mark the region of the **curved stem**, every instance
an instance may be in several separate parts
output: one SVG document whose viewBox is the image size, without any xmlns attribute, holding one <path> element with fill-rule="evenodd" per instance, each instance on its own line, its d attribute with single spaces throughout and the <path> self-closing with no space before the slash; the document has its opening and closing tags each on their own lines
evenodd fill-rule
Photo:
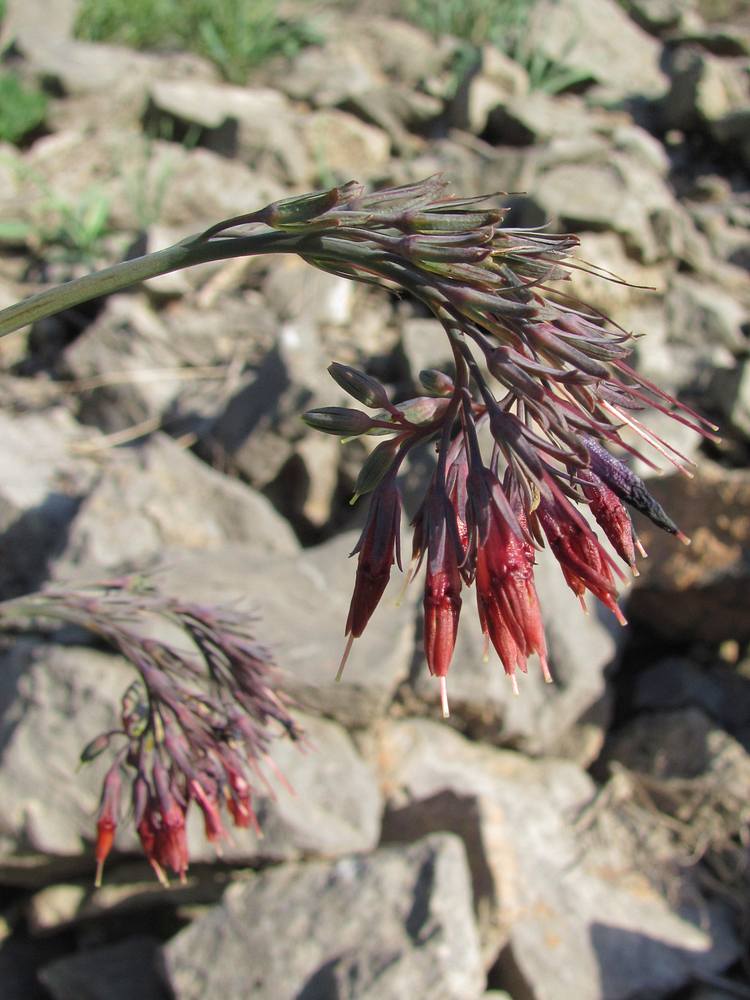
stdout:
<svg viewBox="0 0 750 1000">
<path fill-rule="evenodd" d="M 10 333 L 24 326 L 87 301 L 121 290 L 150 278 L 205 262 L 259 254 L 293 252 L 302 240 L 301 234 L 267 231 L 249 236 L 204 241 L 199 237 L 193 236 L 162 250 L 120 263 L 36 294 L 0 312 L 0 336 Z"/>
</svg>

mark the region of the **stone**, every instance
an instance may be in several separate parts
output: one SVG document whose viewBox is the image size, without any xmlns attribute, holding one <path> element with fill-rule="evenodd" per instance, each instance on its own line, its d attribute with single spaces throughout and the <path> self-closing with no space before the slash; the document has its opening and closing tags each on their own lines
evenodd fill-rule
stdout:
<svg viewBox="0 0 750 1000">
<path fill-rule="evenodd" d="M 419 317 L 405 317 L 400 326 L 401 338 L 401 349 L 404 355 L 410 378 L 413 384 L 417 385 L 420 371 L 433 368 L 449 372 L 454 371 L 454 363 L 448 339 L 443 327 L 437 319 Z"/>
<path fill-rule="evenodd" d="M 670 276 L 665 302 L 668 336 L 670 342 L 687 345 L 700 354 L 699 363 L 709 365 L 724 361 L 727 357 L 727 351 L 736 354 L 746 345 L 742 327 L 749 319 L 748 309 L 734 296 L 717 285 L 701 279 L 694 275 L 676 273 Z"/>
<path fill-rule="evenodd" d="M 726 470 L 703 460 L 692 481 L 676 474 L 649 483 L 649 489 L 683 531 L 693 540 L 689 547 L 681 546 L 674 538 L 638 518 L 637 530 L 650 558 L 641 564 L 642 574 L 631 593 L 627 611 L 633 621 L 647 625 L 660 635 L 684 642 L 695 640 L 720 642 L 728 638 L 746 641 L 750 636 L 747 608 L 748 569 L 750 565 L 750 478 L 745 470 Z"/>
<path fill-rule="evenodd" d="M 555 137 L 581 136 L 594 131 L 597 125 L 597 114 L 586 107 L 582 98 L 572 95 L 552 97 L 542 91 L 533 92 L 511 97 L 494 108 L 487 118 L 487 136 L 499 145 L 524 146 L 547 142 Z"/>
<path fill-rule="evenodd" d="M 107 455 L 99 481 L 81 506 L 69 531 L 66 546 L 56 561 L 55 574 L 58 579 L 85 574 L 88 566 L 105 573 L 142 570 L 160 560 L 165 548 L 196 550 L 207 552 L 233 543 L 253 545 L 270 553 L 292 556 L 300 548 L 290 527 L 265 498 L 247 486 L 210 468 L 166 435 L 158 434 L 139 446 L 114 451 Z"/>
<path fill-rule="evenodd" d="M 242 1000 L 249 995 L 285 1000 L 295 998 L 356 997 L 362 1000 L 393 1000 L 407 996 L 432 996 L 446 1000 L 477 1000 L 485 987 L 471 907 L 471 890 L 464 852 L 458 839 L 448 834 L 436 834 L 410 846 L 382 849 L 368 856 L 348 857 L 333 863 L 288 864 L 252 876 L 227 890 L 222 904 L 194 922 L 164 947 L 164 961 L 175 1000 L 190 1000 L 215 995 L 231 1000 Z"/>
<path fill-rule="evenodd" d="M 269 88 L 251 88 L 184 79 L 172 81 L 156 80 L 149 89 L 149 105 L 145 113 L 146 123 L 172 121 L 175 128 L 182 131 L 196 125 L 201 131 L 201 144 L 227 157 L 238 157 L 257 172 L 273 174 L 282 171 L 285 179 L 295 184 L 307 184 L 311 167 L 305 148 L 300 142 L 300 129 L 306 120 L 300 118 L 284 95 Z"/>
<path fill-rule="evenodd" d="M 436 724 L 417 720 L 393 723 L 381 730 L 376 752 L 387 800 L 383 839 L 387 841 L 410 841 L 434 829 L 449 829 L 465 839 L 474 887 L 485 965 L 492 965 L 502 948 L 492 979 L 515 995 L 545 1000 L 563 996 L 617 1000 L 642 992 L 660 995 L 690 981 L 693 976 L 726 968 L 737 954 L 738 944 L 725 911 L 699 900 L 694 909 L 680 909 L 640 873 L 646 861 L 643 846 L 625 836 L 617 814 L 602 805 L 602 813 L 616 825 L 600 837 L 586 830 L 579 819 L 586 816 L 596 788 L 584 771 L 566 761 L 535 761 L 472 743 Z"/>
<path fill-rule="evenodd" d="M 747 81 L 745 60 L 732 60 L 722 59 L 700 51 L 692 46 L 679 46 L 672 53 L 669 63 L 671 87 L 658 106 L 661 127 L 691 131 L 712 130 L 733 113 L 745 109 L 750 98 L 750 86 Z"/>
<path fill-rule="evenodd" d="M 466 80 L 464 88 L 466 92 L 463 100 L 454 99 L 451 103 L 451 116 L 456 127 L 463 127 L 477 135 L 484 134 L 489 122 L 494 122 L 494 115 L 515 98 L 529 97 L 529 80 L 525 68 L 492 45 L 482 47 L 480 69 Z M 491 133 L 497 136 L 494 126 Z"/>
<path fill-rule="evenodd" d="M 63 0 L 51 6 L 43 0 L 6 0 L 2 27 L 3 39 L 11 39 L 25 51 L 32 51 L 37 48 L 49 46 L 51 41 L 66 40 L 72 36 L 80 0 Z"/>
<path fill-rule="evenodd" d="M 54 405 L 45 411 L 15 412 L 6 407 L 0 417 L 0 466 L 4 470 L 0 487 L 0 530 L 4 555 L 0 572 L 0 590 L 6 598 L 33 589 L 44 580 L 49 560 L 59 551 L 81 500 L 93 483 L 97 465 L 89 458 L 75 454 L 75 448 L 88 433 L 76 423 L 66 406 Z"/>
<path fill-rule="evenodd" d="M 298 53 L 290 65 L 285 61 L 270 77 L 277 88 L 293 100 L 307 102 L 318 108 L 333 108 L 346 103 L 382 85 L 385 81 L 382 73 L 366 51 L 352 39 L 329 39 L 323 46 L 311 46 Z"/>
<path fill-rule="evenodd" d="M 584 0 L 563 0 L 559 3 L 546 0 L 535 7 L 525 39 L 528 51 L 540 54 L 561 67 L 585 73 L 615 97 L 657 96 L 666 90 L 667 79 L 660 68 L 661 47 L 658 42 L 635 24 L 615 0 L 602 0 L 594 6 Z"/>
<path fill-rule="evenodd" d="M 158 943 L 156 939 L 143 936 L 134 936 L 115 944 L 84 950 L 46 965 L 39 973 L 39 980 L 50 993 L 53 1000 L 131 1000 L 135 995 L 142 1000 L 167 1000 L 168 994 L 158 975 Z"/>
<path fill-rule="evenodd" d="M 715 720 L 732 735 L 740 739 L 746 730 L 750 731 L 750 701 L 748 697 L 750 682 L 736 666 L 719 663 L 707 667 L 679 657 L 668 657 L 636 674 L 626 689 L 624 701 L 628 714 L 684 709 L 691 707 L 697 708 Z"/>
<path fill-rule="evenodd" d="M 644 29 L 652 33 L 660 35 L 665 32 L 679 27 L 685 15 L 685 5 L 682 0 L 624 0 L 623 5 L 629 16 Z"/>
<path fill-rule="evenodd" d="M 476 737 L 495 744 L 513 746 L 532 754 L 570 754 L 586 766 L 600 753 L 609 707 L 604 703 L 607 670 L 615 666 L 626 635 L 609 612 L 590 601 L 590 613 L 585 616 L 547 548 L 537 555 L 536 580 L 554 684 L 545 684 L 535 656 L 530 662 L 528 675 L 519 677 L 520 697 L 515 697 L 494 650 L 484 659 L 484 643 L 474 605 L 474 594 L 466 592 L 458 643 L 447 683 L 453 721 Z M 414 690 L 419 699 L 432 707 L 439 703 L 436 680 L 429 676 L 420 650 L 415 667 Z"/>
<path fill-rule="evenodd" d="M 284 674 L 284 687 L 303 710 L 332 717 L 351 728 L 370 727 L 385 713 L 399 686 L 407 677 L 414 644 L 413 588 L 399 606 L 394 605 L 403 581 L 395 574 L 369 627 L 355 643 L 340 683 L 333 683 L 345 644 L 344 629 L 355 577 L 355 559 L 346 560 L 358 538 L 357 532 L 346 532 L 327 542 L 287 557 L 236 546 L 212 553 L 210 558 L 200 554 L 166 552 L 162 587 L 194 600 L 231 602 L 241 598 L 250 603 L 259 617 L 258 631 L 264 643 L 271 647 Z"/>
<path fill-rule="evenodd" d="M 651 264 L 669 257 L 693 257 L 698 252 L 695 230 L 685 209 L 677 202 L 662 173 L 639 149 L 613 151 L 609 143 L 593 134 L 589 136 L 556 138 L 531 153 L 514 185 L 533 192 L 527 202 L 537 209 L 524 223 L 545 219 L 566 230 L 613 231 L 621 235 L 629 253 L 645 264 Z"/>
<path fill-rule="evenodd" d="M 730 427 L 741 435 L 746 440 L 750 439 L 750 364 L 747 359 L 742 359 L 733 369 L 716 371 L 712 380 L 711 394 Z"/>
<path fill-rule="evenodd" d="M 368 180 L 381 176 L 390 158 L 391 143 L 387 134 L 379 128 L 366 124 L 351 114 L 335 109 L 326 109 L 312 112 L 304 117 L 301 123 L 301 134 L 310 158 L 321 165 L 336 178 Z"/>
<path fill-rule="evenodd" d="M 224 866 L 199 866 L 188 872 L 184 882 L 176 882 L 165 888 L 154 879 L 152 870 L 141 861 L 121 862 L 112 855 L 106 867 L 103 885 L 92 893 L 90 871 L 87 878 L 77 881 L 60 882 L 40 888 L 26 902 L 23 913 L 30 931 L 36 938 L 92 922 L 101 922 L 115 915 L 132 915 L 147 914 L 160 907 L 191 907 L 218 903 L 232 877 L 232 870 Z"/>
<path fill-rule="evenodd" d="M 750 785 L 750 752 L 698 708 L 690 707 L 669 712 L 654 712 L 638 716 L 618 731 L 608 746 L 606 758 L 609 763 L 623 767 L 648 790 L 655 807 L 681 824 L 675 830 L 675 839 L 679 841 L 684 856 L 716 853 L 730 864 L 732 857 L 741 863 L 746 853 L 741 843 L 732 846 L 733 838 L 742 838 L 746 825 L 747 789 Z M 735 878 L 725 869 L 725 874 L 718 876 L 730 891 L 736 888 Z"/>
<path fill-rule="evenodd" d="M 273 343 L 277 330 L 277 320 L 256 294 L 224 295 L 216 305 L 199 305 L 192 298 L 157 312 L 143 295 L 113 295 L 94 322 L 65 351 L 59 367 L 73 380 L 80 420 L 110 432 L 124 431 L 125 439 L 134 426 L 133 438 L 158 430 L 165 421 L 175 435 L 206 433 L 238 386 L 244 366 L 257 364 Z M 98 450 L 94 439 L 92 451 Z"/>
</svg>

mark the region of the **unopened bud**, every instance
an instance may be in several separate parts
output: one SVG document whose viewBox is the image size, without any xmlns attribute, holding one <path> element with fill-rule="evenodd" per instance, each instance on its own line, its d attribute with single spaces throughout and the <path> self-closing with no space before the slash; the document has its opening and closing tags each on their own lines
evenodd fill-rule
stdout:
<svg viewBox="0 0 750 1000">
<path fill-rule="evenodd" d="M 332 208 L 340 202 L 341 198 L 340 189 L 335 188 L 325 191 L 281 200 L 270 205 L 264 210 L 262 221 L 274 228 L 285 228 L 309 222 Z"/>
<path fill-rule="evenodd" d="M 85 746 L 80 755 L 80 763 L 83 764 L 91 762 L 95 759 L 109 747 L 111 737 L 110 734 L 101 734 Z"/>
<path fill-rule="evenodd" d="M 354 436 L 366 433 L 372 427 L 372 420 L 368 415 L 358 410 L 340 407 L 323 407 L 308 411 L 302 415 L 302 419 L 309 427 L 328 434 Z"/>
<path fill-rule="evenodd" d="M 389 471 L 397 454 L 397 446 L 394 441 L 390 440 L 378 445 L 368 457 L 361 469 L 354 487 L 354 494 L 349 504 L 353 505 L 359 497 L 373 491 Z"/>
<path fill-rule="evenodd" d="M 455 388 L 454 382 L 450 376 L 438 370 L 432 369 L 426 369 L 419 372 L 419 380 L 427 392 L 435 396 L 449 396 L 454 392 Z"/>
<path fill-rule="evenodd" d="M 417 424 L 423 424 L 431 422 L 444 412 L 449 404 L 450 400 L 444 397 L 420 396 L 397 404 L 397 408 L 410 423 Z"/>
<path fill-rule="evenodd" d="M 388 395 L 384 387 L 378 380 L 359 371 L 350 366 L 334 362 L 328 368 L 328 372 L 341 388 L 364 405 L 373 408 L 387 408 L 389 404 Z"/>
</svg>

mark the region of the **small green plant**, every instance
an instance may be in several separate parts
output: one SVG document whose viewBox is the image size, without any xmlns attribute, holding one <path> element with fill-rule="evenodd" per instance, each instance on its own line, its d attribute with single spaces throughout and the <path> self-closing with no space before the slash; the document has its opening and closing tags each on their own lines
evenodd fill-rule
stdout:
<svg viewBox="0 0 750 1000">
<path fill-rule="evenodd" d="M 308 20 L 287 20 L 279 14 L 277 0 L 167 0 L 84 0 L 76 24 L 76 35 L 87 40 L 114 42 L 138 49 L 175 50 L 193 51 L 213 61 L 227 80 L 236 83 L 245 83 L 249 70 L 274 55 L 292 56 L 303 47 L 321 40 Z"/>
<path fill-rule="evenodd" d="M 16 144 L 44 122 L 47 108 L 47 99 L 43 92 L 23 85 L 15 73 L 0 73 L 0 141 Z M 0 9 L 0 21 L 3 13 Z"/>
<path fill-rule="evenodd" d="M 0 242 L 24 242 L 40 257 L 51 262 L 82 263 L 90 268 L 102 262 L 105 238 L 110 235 L 110 198 L 100 187 L 89 187 L 76 199 L 65 198 L 53 191 L 43 177 L 27 167 L 14 164 L 23 180 L 36 190 L 37 196 L 25 218 L 4 220 L 0 225 Z"/>
<path fill-rule="evenodd" d="M 404 9 L 407 18 L 438 38 L 448 35 L 454 36 L 462 42 L 455 59 L 454 74 L 460 80 L 479 60 L 479 48 L 485 44 L 492 44 L 522 66 L 527 71 L 531 89 L 555 95 L 588 79 L 587 72 L 560 63 L 534 48 L 528 41 L 537 0 L 447 0 L 437 4 L 429 0 L 409 0 Z"/>
</svg>

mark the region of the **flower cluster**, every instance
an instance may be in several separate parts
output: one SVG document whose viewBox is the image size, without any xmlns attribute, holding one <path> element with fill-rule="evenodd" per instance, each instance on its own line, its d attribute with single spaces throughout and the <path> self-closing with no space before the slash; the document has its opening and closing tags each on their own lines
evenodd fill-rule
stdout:
<svg viewBox="0 0 750 1000">
<path fill-rule="evenodd" d="M 217 846 L 227 836 L 222 817 L 222 804 L 236 828 L 257 827 L 252 798 L 259 783 L 271 790 L 263 769 L 276 770 L 267 753 L 273 736 L 282 733 L 297 741 L 302 735 L 277 687 L 278 679 L 270 653 L 251 637 L 247 616 L 224 608 L 209 607 L 162 596 L 140 577 L 125 577 L 81 590 L 51 589 L 9 603 L 11 610 L 29 617 L 51 618 L 80 625 L 104 639 L 132 663 L 139 676 L 122 697 L 119 727 L 96 737 L 84 749 L 80 758 L 85 764 L 109 749 L 114 757 L 104 779 L 97 823 L 95 852 L 97 887 L 124 810 L 125 786 L 129 783 L 132 818 L 145 854 L 159 880 L 166 885 L 168 868 L 183 880 L 189 864 L 185 819 L 192 802 L 202 813 L 206 838 Z M 178 629 L 176 643 L 152 637 L 166 628 Z"/>
<path fill-rule="evenodd" d="M 535 551 L 547 544 L 557 560 L 567 583 L 583 604 L 587 590 L 625 623 L 617 602 L 616 580 L 623 575 L 582 512 L 586 506 L 615 551 L 636 574 L 636 552 L 644 556 L 627 508 L 634 508 L 685 543 L 689 542 L 618 453 L 627 452 L 655 465 L 621 434 L 627 428 L 689 476 L 688 460 L 641 422 L 638 411 L 654 406 L 709 438 L 717 428 L 654 386 L 627 364 L 631 335 L 549 286 L 583 264 L 569 259 L 576 237 L 501 227 L 503 210 L 483 207 L 485 197 L 459 200 L 444 197 L 442 180 L 435 178 L 367 196 L 351 186 L 329 192 L 324 210 L 306 221 L 316 248 L 302 255 L 333 273 L 405 289 L 426 304 L 445 329 L 453 355 L 452 372 L 421 372 L 422 395 L 394 406 L 380 382 L 348 366 L 333 364 L 329 370 L 338 384 L 370 411 L 327 406 L 305 414 L 308 425 L 341 436 L 387 435 L 365 461 L 354 494 L 371 494 L 368 517 L 356 549 L 358 565 L 346 632 L 348 639 L 341 670 L 355 638 L 361 636 L 385 589 L 394 561 L 401 566 L 399 544 L 401 505 L 396 475 L 407 453 L 420 442 L 435 441 L 437 459 L 432 479 L 413 523 L 412 574 L 425 561 L 424 640 L 428 668 L 440 681 L 443 712 L 448 715 L 446 680 L 456 641 L 463 589 L 474 583 L 479 623 L 488 645 L 491 641 L 516 691 L 516 670 L 526 671 L 528 656 L 536 653 L 546 680 L 551 680 L 534 577 Z M 482 424 L 489 430 L 489 450 L 479 447 Z M 294 208 L 304 214 L 303 199 Z"/>
</svg>

